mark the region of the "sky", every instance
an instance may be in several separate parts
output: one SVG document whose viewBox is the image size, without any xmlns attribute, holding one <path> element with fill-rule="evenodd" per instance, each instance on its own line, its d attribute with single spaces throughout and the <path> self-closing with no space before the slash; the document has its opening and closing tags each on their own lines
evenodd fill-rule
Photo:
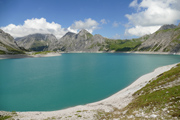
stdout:
<svg viewBox="0 0 180 120">
<path fill-rule="evenodd" d="M 140 37 L 147 34 L 150 34 L 158 30 L 162 25 L 167 24 L 173 24 L 177 25 L 180 21 L 180 0 L 0 0 L 0 29 L 1 29 L 10 34 L 15 38 L 18 37 L 22 37 L 30 34 L 39 33 L 45 33 L 54 34 L 58 38 L 60 38 L 68 32 L 78 33 L 81 29 L 85 29 L 94 35 L 99 34 L 103 36 L 108 38 L 119 39 L 128 39 Z"/>
</svg>

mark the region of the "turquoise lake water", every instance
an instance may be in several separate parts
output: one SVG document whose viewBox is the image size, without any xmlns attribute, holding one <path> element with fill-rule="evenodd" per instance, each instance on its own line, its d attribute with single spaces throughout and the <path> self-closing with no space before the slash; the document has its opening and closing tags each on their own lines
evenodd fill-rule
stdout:
<svg viewBox="0 0 180 120">
<path fill-rule="evenodd" d="M 100 54 L 92 53 L 85 53 L 79 54 L 74 53 L 70 54 L 62 54 L 62 56 L 42 58 L 34 58 L 12 59 L 8 59 L 0 60 L 0 110 L 11 111 L 48 111 L 57 110 L 73 106 L 85 104 L 101 100 L 108 97 L 122 89 L 126 87 L 133 82 L 139 77 L 147 73 L 152 72 L 156 68 L 162 66 L 176 63 L 180 62 L 180 56 L 176 55 L 148 55 L 136 54 L 114 53 L 104 53 Z"/>
</svg>

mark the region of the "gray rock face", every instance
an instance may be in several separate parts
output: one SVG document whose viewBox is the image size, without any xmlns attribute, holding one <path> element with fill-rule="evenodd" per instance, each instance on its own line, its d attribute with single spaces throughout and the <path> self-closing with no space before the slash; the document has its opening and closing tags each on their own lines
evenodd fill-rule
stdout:
<svg viewBox="0 0 180 120">
<path fill-rule="evenodd" d="M 42 34 L 36 33 L 38 34 L 33 34 L 23 37 L 18 38 L 14 39 L 16 40 L 18 45 L 25 48 L 26 49 L 34 50 L 35 51 L 39 51 L 48 50 L 48 47 L 53 45 L 50 44 L 55 44 L 53 43 L 57 42 L 57 38 L 52 34 Z"/>
<path fill-rule="evenodd" d="M 180 52 L 180 27 L 178 27 L 174 25 L 165 25 L 163 26 L 159 29 L 159 30 L 154 33 L 148 36 L 150 37 L 146 40 L 146 41 L 142 43 L 140 47 L 138 49 L 139 51 L 143 51 L 160 52 L 172 52 L 172 53 L 176 52 Z"/>
<path fill-rule="evenodd" d="M 77 34 L 70 32 L 66 33 L 56 44 L 56 46 L 53 46 L 49 47 L 49 50 L 59 50 L 69 52 L 83 51 L 86 52 L 94 52 L 99 51 L 100 47 L 100 45 L 104 42 L 105 42 L 104 36 L 103 38 L 101 35 L 94 35 L 94 36 L 90 33 L 84 29 L 82 30 Z"/>
<path fill-rule="evenodd" d="M 12 54 L 17 52 L 20 51 L 21 51 L 21 50 L 17 44 L 14 40 L 14 39 L 10 34 L 6 33 L 2 30 L 0 28 L 0 51 L 4 51 L 4 53 L 8 53 L 6 54 L 11 53 L 12 53 Z"/>
</svg>

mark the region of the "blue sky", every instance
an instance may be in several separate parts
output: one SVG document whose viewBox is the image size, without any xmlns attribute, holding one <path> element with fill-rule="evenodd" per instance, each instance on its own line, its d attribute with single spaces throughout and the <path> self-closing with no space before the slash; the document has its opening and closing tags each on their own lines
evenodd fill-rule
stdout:
<svg viewBox="0 0 180 120">
<path fill-rule="evenodd" d="M 93 34 L 100 34 L 105 37 L 118 39 L 117 38 L 123 39 L 142 36 L 143 35 L 152 33 L 158 29 L 161 25 L 166 24 L 175 24 L 177 25 L 180 19 L 180 4 L 179 0 L 0 0 L 0 28 L 9 33 L 14 37 L 19 37 L 23 36 L 37 32 L 42 33 L 50 33 L 55 34 L 58 38 L 62 37 L 65 33 L 69 31 L 77 33 L 80 29 L 86 29 Z"/>
</svg>

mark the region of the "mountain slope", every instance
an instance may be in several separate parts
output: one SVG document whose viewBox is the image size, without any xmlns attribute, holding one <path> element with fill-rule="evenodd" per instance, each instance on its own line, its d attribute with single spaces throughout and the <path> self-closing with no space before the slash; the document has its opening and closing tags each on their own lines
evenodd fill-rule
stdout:
<svg viewBox="0 0 180 120">
<path fill-rule="evenodd" d="M 0 28 L 0 54 L 23 54 L 23 51 L 22 51 L 14 40 L 14 39 L 10 34 L 6 33 L 2 30 Z"/>
<path fill-rule="evenodd" d="M 162 26 L 159 30 L 154 33 L 148 36 L 150 37 L 138 47 L 137 51 L 142 51 L 159 52 L 169 52 L 173 53 L 180 52 L 180 24 L 179 26 L 171 25 L 166 25 Z"/>
<path fill-rule="evenodd" d="M 75 51 L 79 51 L 92 52 L 99 51 L 100 47 L 101 44 L 105 42 L 105 38 L 100 35 L 94 35 L 94 36 L 90 33 L 84 29 L 82 30 L 77 34 L 70 32 L 66 33 L 56 44 L 56 46 L 50 47 L 49 50 L 59 50 L 69 52 Z"/>
<path fill-rule="evenodd" d="M 26 49 L 32 50 L 35 51 L 39 51 L 48 50 L 48 47 L 52 44 L 54 44 L 57 40 L 57 39 L 54 35 L 50 34 L 42 34 L 36 33 L 38 34 L 33 34 L 23 37 L 17 38 L 15 39 L 18 45 L 25 48 Z"/>
</svg>

